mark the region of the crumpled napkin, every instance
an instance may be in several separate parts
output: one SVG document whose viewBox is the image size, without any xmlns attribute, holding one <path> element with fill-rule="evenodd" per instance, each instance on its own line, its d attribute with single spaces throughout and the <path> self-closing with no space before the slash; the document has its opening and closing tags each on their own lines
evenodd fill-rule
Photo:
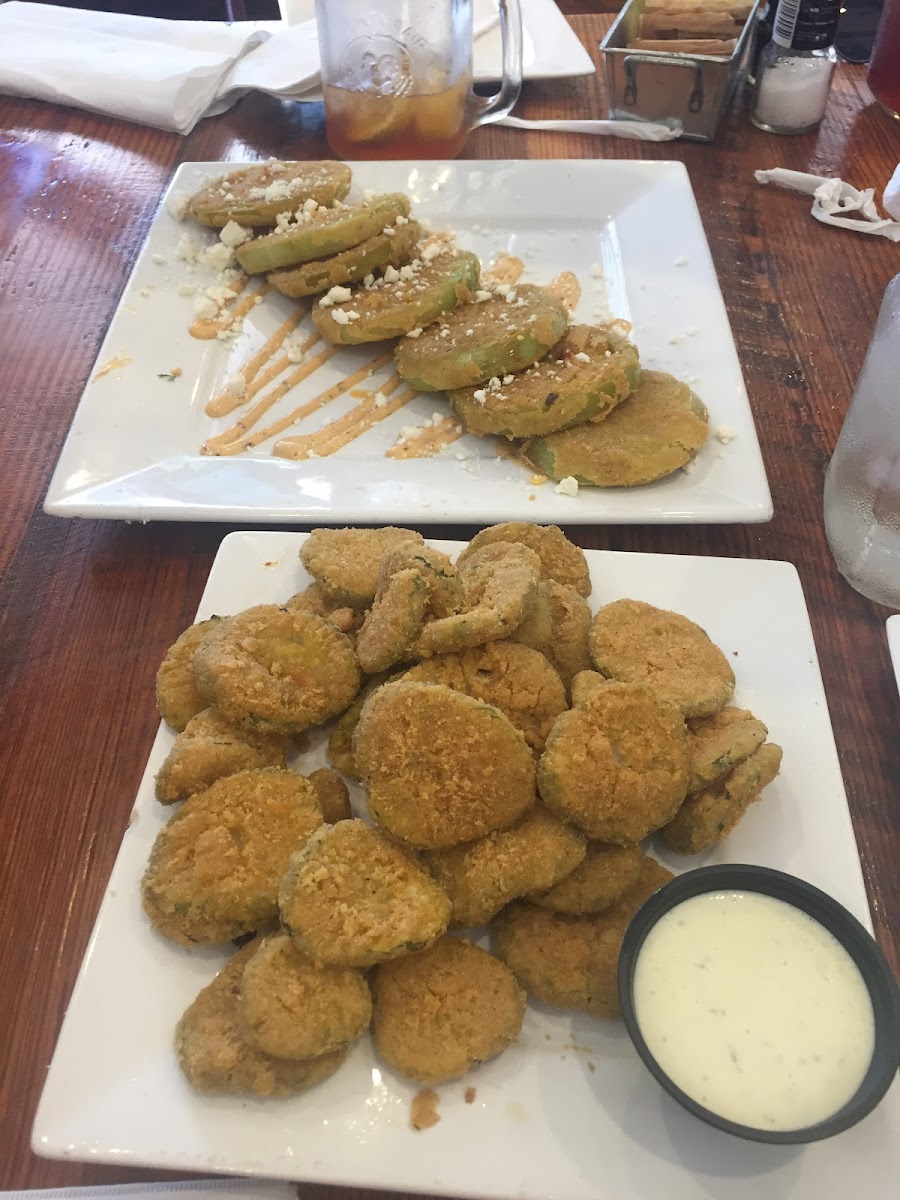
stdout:
<svg viewBox="0 0 900 1200">
<path fill-rule="evenodd" d="M 772 184 L 813 196 L 812 216 L 822 223 L 862 233 L 883 236 L 900 243 L 900 163 L 896 169 L 883 194 L 883 206 L 894 220 L 882 217 L 874 200 L 875 188 L 857 189 L 838 178 L 831 178 L 779 168 L 755 171 L 755 180 L 762 185 Z"/>
<path fill-rule="evenodd" d="M 614 119 L 586 120 L 582 119 L 538 120 L 527 120 L 508 115 L 496 121 L 495 124 L 526 130 L 542 130 L 604 135 L 627 139 L 659 142 L 673 140 L 681 136 L 683 129 L 681 122 L 673 119 L 670 123 L 659 123 Z"/>
</svg>

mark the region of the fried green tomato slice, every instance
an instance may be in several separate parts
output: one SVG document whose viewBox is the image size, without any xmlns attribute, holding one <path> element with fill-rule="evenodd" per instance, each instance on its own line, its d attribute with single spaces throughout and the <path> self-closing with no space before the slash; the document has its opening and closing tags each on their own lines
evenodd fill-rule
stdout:
<svg viewBox="0 0 900 1200">
<path fill-rule="evenodd" d="M 490 643 L 461 653 L 435 656 L 409 669 L 401 678 L 412 681 L 442 684 L 493 706 L 505 714 L 535 751 L 540 752 L 555 720 L 567 707 L 565 689 L 557 673 L 543 654 L 522 644 L 501 641 Z"/>
<path fill-rule="evenodd" d="M 227 721 L 212 709 L 206 709 L 190 720 L 183 731 L 178 735 L 155 780 L 155 798 L 164 805 L 176 803 L 209 786 L 218 779 L 245 770 L 270 766 L 284 768 L 290 740 L 283 734 L 259 732 Z"/>
<path fill-rule="evenodd" d="M 197 943 L 216 944 L 254 932 L 278 914 L 278 888 L 291 858 L 322 824 L 322 814 L 313 784 L 292 772 L 268 768 L 241 772 L 219 780 L 204 791 L 192 795 L 157 835 L 142 882 L 143 907 L 157 931 L 186 947 Z"/>
<path fill-rule="evenodd" d="M 530 366 L 554 347 L 566 330 L 568 318 L 564 305 L 546 290 L 530 285 L 517 287 L 514 300 L 496 296 L 482 303 L 466 304 L 449 313 L 416 337 L 407 334 L 396 347 L 395 361 L 398 372 L 410 386 L 420 391 L 444 391 L 478 385 L 495 377 L 500 378 Z"/>
<path fill-rule="evenodd" d="M 650 483 L 670 475 L 690 461 L 708 438 L 708 411 L 687 385 L 664 373 L 642 370 L 639 383 L 633 393 L 613 410 L 605 420 L 583 424 L 525 441 L 522 451 L 524 457 L 540 472 L 555 480 L 573 477 L 580 485 L 603 487 L 631 487 Z"/>
<path fill-rule="evenodd" d="M 578 867 L 586 852 L 587 840 L 577 831 L 539 804 L 511 828 L 493 833 L 474 842 L 444 850 L 425 852 L 425 860 L 431 872 L 450 897 L 453 907 L 453 922 L 460 926 L 478 926 L 486 924 L 507 904 L 531 892 L 551 888 Z"/>
<path fill-rule="evenodd" d="M 361 972 L 350 968 L 317 966 L 299 952 L 288 935 L 281 933 L 264 939 L 246 963 L 241 984 L 239 1013 L 246 1039 L 258 1050 L 279 1059 L 306 1060 L 340 1050 L 359 1037 L 369 1026 L 372 1010 L 370 990 Z"/>
<path fill-rule="evenodd" d="M 479 435 L 495 435 L 521 439 L 542 436 L 590 420 L 602 420 L 637 387 L 641 375 L 637 349 L 624 338 L 606 328 L 579 325 L 570 328 L 547 356 L 525 370 L 502 379 L 495 377 L 485 386 L 451 391 L 449 398 L 451 406 L 468 430 Z"/>
<path fill-rule="evenodd" d="M 190 720 L 207 707 L 196 686 L 193 665 L 194 653 L 209 632 L 217 625 L 222 618 L 215 616 L 209 619 L 192 625 L 179 636 L 167 652 L 156 676 L 156 701 L 161 717 L 177 732 L 182 732 Z"/>
<path fill-rule="evenodd" d="M 193 1088 L 201 1093 L 226 1095 L 247 1094 L 268 1097 L 287 1097 L 306 1090 L 331 1076 L 346 1058 L 346 1049 L 342 1048 L 317 1058 L 297 1061 L 273 1057 L 257 1049 L 248 1041 L 239 1012 L 242 979 L 245 967 L 256 951 L 256 943 L 251 943 L 236 953 L 212 982 L 201 991 L 179 1020 L 175 1035 L 175 1050 L 180 1067 Z"/>
<path fill-rule="evenodd" d="M 574 679 L 580 672 L 591 669 L 589 638 L 592 620 L 592 613 L 586 600 L 572 587 L 552 581 L 544 585 L 547 590 L 550 620 L 550 634 L 544 652 L 559 674 L 566 688 L 570 688 Z"/>
<path fill-rule="evenodd" d="M 373 1035 L 378 1055 L 393 1069 L 406 1078 L 425 1084 L 435 1084 L 462 1077 L 473 1067 L 495 1057 L 519 1037 L 524 1018 L 526 997 L 510 971 L 493 955 L 458 937 L 444 937 L 429 950 L 379 966 L 373 981 Z"/>
<path fill-rule="evenodd" d="M 602 912 L 616 903 L 641 878 L 644 856 L 639 846 L 620 846 L 594 841 L 590 841 L 582 862 L 563 880 L 542 893 L 529 896 L 530 901 L 551 911 L 573 915 L 582 915 Z"/>
<path fill-rule="evenodd" d="M 308 199 L 326 207 L 345 197 L 350 188 L 351 170 L 345 164 L 331 161 L 306 162 L 274 161 L 239 169 L 211 181 L 188 201 L 187 212 L 204 226 L 223 228 L 230 220 L 251 228 L 274 226 L 279 214 L 301 207 Z"/>
<path fill-rule="evenodd" d="M 281 886 L 279 905 L 282 922 L 299 951 L 319 965 L 365 967 L 428 947 L 447 930 L 452 909 L 446 893 L 405 849 L 363 821 L 355 819 L 322 828 L 293 860 Z"/>
<path fill-rule="evenodd" d="M 304 567 L 319 584 L 327 599 L 332 603 L 356 609 L 367 608 L 376 596 L 379 580 L 379 568 L 383 554 L 392 547 L 411 539 L 424 546 L 423 537 L 414 531 L 395 527 L 384 527 L 377 529 L 344 528 L 340 529 L 319 528 L 312 531 L 301 547 L 300 558 Z"/>
<path fill-rule="evenodd" d="M 373 693 L 364 705 L 354 738 L 355 761 L 368 786 L 369 810 L 377 822 L 399 839 L 419 848 L 440 849 L 466 842 L 511 825 L 533 806 L 535 799 L 535 772 L 533 755 L 524 737 L 499 709 L 442 685 L 400 680 L 386 684 Z"/>
<path fill-rule="evenodd" d="M 610 683 L 558 718 L 551 731 L 538 766 L 538 786 L 545 803 L 561 817 L 574 822 L 589 837 L 619 845 L 634 844 L 672 819 L 685 798 L 689 771 L 688 733 L 678 708 L 645 685 Z"/>
<path fill-rule="evenodd" d="M 324 767 L 312 772 L 306 777 L 315 789 L 324 821 L 331 826 L 339 821 L 351 819 L 352 812 L 347 785 L 338 773 L 330 768 Z"/>
<path fill-rule="evenodd" d="M 516 544 L 496 543 L 485 547 L 465 561 L 460 571 L 465 597 L 465 607 L 461 612 L 426 622 L 415 648 L 417 656 L 424 658 L 440 653 L 452 653 L 509 637 L 529 616 L 540 582 L 540 565 L 538 557 L 526 547 Z"/>
<path fill-rule="evenodd" d="M 517 902 L 503 910 L 492 925 L 494 952 L 507 964 L 521 984 L 534 999 L 562 1008 L 585 1011 L 599 1017 L 618 1017 L 620 1013 L 617 976 L 619 954 L 627 925 L 644 901 L 674 876 L 652 859 L 647 859 L 641 879 L 626 892 L 614 907 L 598 914 L 575 916 L 550 911 L 531 903 Z"/>
<path fill-rule="evenodd" d="M 505 522 L 480 530 L 457 558 L 457 566 L 461 567 L 485 546 L 499 542 L 522 544 L 539 555 L 541 573 L 544 578 L 573 588 L 584 598 L 591 594 L 590 572 L 584 551 L 569 540 L 557 525 L 537 525 L 526 522 Z"/>
<path fill-rule="evenodd" d="M 391 576 L 379 591 L 365 619 L 357 640 L 357 652 L 362 669 L 369 674 L 384 672 L 395 664 L 410 660 L 423 628 L 428 597 L 428 585 L 420 573 L 413 569 L 404 569 Z"/>
<path fill-rule="evenodd" d="M 401 337 L 417 328 L 425 328 L 444 314 L 473 299 L 479 282 L 480 264 L 476 256 L 469 252 L 458 252 L 434 242 L 435 252 L 426 247 L 408 263 L 397 269 L 388 269 L 370 282 L 354 288 L 351 299 L 330 305 L 315 305 L 311 318 L 319 333 L 330 342 L 340 344 L 360 344 Z M 351 311 L 356 317 L 344 320 Z"/>
<path fill-rule="evenodd" d="M 648 684 L 662 697 L 677 705 L 686 718 L 707 716 L 725 707 L 733 698 L 735 683 L 734 673 L 726 657 L 700 626 L 683 615 L 631 599 L 621 599 L 604 606 L 594 617 L 590 638 L 591 655 L 598 670 L 609 678 L 626 682 Z"/>
<path fill-rule="evenodd" d="M 731 707 L 726 708 L 707 717 L 696 718 L 687 722 L 691 760 L 691 775 L 688 786 L 688 796 L 692 795 L 715 783 L 752 754 L 765 742 L 769 729 L 748 710 Z"/>
<path fill-rule="evenodd" d="M 697 854 L 719 844 L 735 827 L 751 804 L 759 799 L 763 790 L 778 774 L 782 759 L 782 747 L 766 742 L 740 763 L 723 779 L 688 797 L 673 819 L 660 830 L 660 838 L 666 847 L 680 854 Z"/>
<path fill-rule="evenodd" d="M 343 711 L 357 695 L 361 682 L 358 662 L 350 641 L 325 619 L 306 612 L 289 610 L 275 605 L 262 605 L 246 610 L 219 624 L 195 653 L 194 668 L 198 689 L 212 707 L 231 720 L 249 723 L 258 729 L 296 734 Z"/>
<path fill-rule="evenodd" d="M 249 274 L 262 273 L 326 258 L 343 252 L 392 227 L 398 218 L 407 219 L 410 209 L 408 196 L 398 193 L 378 196 L 358 204 L 333 207 L 320 207 L 316 212 L 299 209 L 296 223 L 271 233 L 258 236 L 239 245 L 235 252 L 241 268 Z"/>
<path fill-rule="evenodd" d="M 413 253 L 421 234 L 421 229 L 417 222 L 409 221 L 402 225 L 390 228 L 390 234 L 383 231 L 348 249 L 323 260 L 303 263 L 299 266 L 281 269 L 269 273 L 268 282 L 284 295 L 295 298 L 312 296 L 335 287 L 357 282 L 377 269 L 402 266 Z"/>
</svg>

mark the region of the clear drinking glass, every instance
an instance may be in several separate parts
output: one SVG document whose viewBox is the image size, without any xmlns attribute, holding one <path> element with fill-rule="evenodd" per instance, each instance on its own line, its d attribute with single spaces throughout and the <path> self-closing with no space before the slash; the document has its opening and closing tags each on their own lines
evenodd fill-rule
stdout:
<svg viewBox="0 0 900 1200">
<path fill-rule="evenodd" d="M 336 156 L 346 159 L 430 159 L 455 157 L 461 150 L 470 129 L 507 115 L 519 97 L 522 80 L 522 31 L 519 0 L 497 0 L 503 48 L 503 77 L 499 92 L 485 100 L 472 91 L 473 0 L 341 0 L 315 0 L 328 141 Z"/>
<path fill-rule="evenodd" d="M 826 535 L 839 571 L 856 590 L 874 601 L 900 609 L 900 274 L 887 287 L 874 334 L 825 478 L 824 511 Z"/>
</svg>

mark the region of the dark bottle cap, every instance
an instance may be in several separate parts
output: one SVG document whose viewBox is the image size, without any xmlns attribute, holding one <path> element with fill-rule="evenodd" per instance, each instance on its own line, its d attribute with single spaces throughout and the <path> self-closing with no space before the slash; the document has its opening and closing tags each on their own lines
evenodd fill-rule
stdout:
<svg viewBox="0 0 900 1200">
<path fill-rule="evenodd" d="M 832 44 L 840 15 L 840 0 L 779 0 L 774 25 L 772 40 L 780 46 L 800 50 L 812 50 L 826 48 Z"/>
</svg>

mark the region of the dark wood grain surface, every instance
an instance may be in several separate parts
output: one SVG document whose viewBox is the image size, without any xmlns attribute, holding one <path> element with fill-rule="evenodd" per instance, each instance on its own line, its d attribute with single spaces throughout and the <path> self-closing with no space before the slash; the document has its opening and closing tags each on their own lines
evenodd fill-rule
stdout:
<svg viewBox="0 0 900 1200">
<path fill-rule="evenodd" d="M 90 367 L 164 189 L 178 163 L 191 160 L 327 155 L 321 111 L 252 95 L 225 116 L 205 121 L 187 139 L 60 107 L 0 97 L 0 569 L 0 897 L 2 948 L 0 959 L 0 1188 L 44 1187 L 147 1177 L 138 1172 L 37 1160 L 29 1151 L 29 1131 L 48 1062 L 154 734 L 153 677 L 162 653 L 192 616 L 225 525 L 125 524 L 50 518 L 41 511 L 43 494 Z M 808 602 L 878 939 L 898 966 L 900 703 L 890 670 L 882 610 L 858 595 L 836 574 L 820 519 L 823 476 L 868 342 L 884 286 L 900 268 L 900 246 L 815 225 L 804 199 L 753 184 L 753 169 L 778 165 L 840 176 L 859 185 L 883 186 L 900 156 L 900 129 L 871 100 L 860 69 L 840 66 L 825 123 L 817 134 L 781 139 L 754 131 L 742 113 L 728 117 L 715 146 L 646 143 L 488 128 L 473 135 L 465 153 L 474 158 L 678 158 L 688 166 L 733 326 L 774 498 L 776 518 L 764 526 L 576 527 L 568 532 L 585 547 L 784 559 L 796 562 Z M 602 84 L 593 78 L 528 85 L 518 112 L 529 117 L 604 115 Z M 572 23 L 593 55 L 608 18 L 582 14 Z M 470 536 L 469 528 L 439 531 L 446 536 Z M 310 1197 L 331 1189 L 303 1188 Z"/>
</svg>

